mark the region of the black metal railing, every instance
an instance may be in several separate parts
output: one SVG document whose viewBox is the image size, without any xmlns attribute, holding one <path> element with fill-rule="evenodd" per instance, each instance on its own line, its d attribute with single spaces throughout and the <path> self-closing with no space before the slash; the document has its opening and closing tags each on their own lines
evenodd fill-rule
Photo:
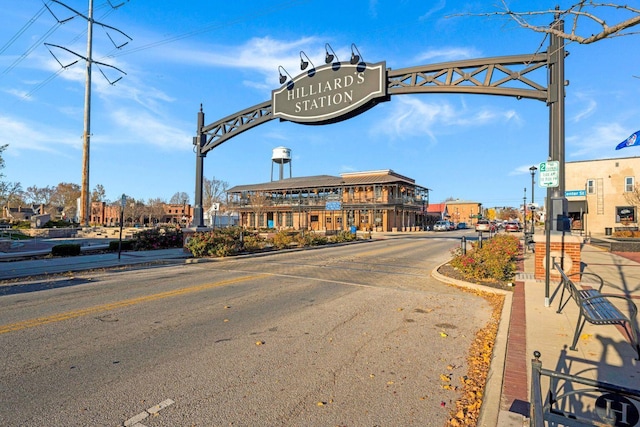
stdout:
<svg viewBox="0 0 640 427">
<path fill-rule="evenodd" d="M 540 352 L 535 351 L 532 361 L 530 423 L 530 427 L 542 427 L 547 425 L 581 426 L 637 426 L 639 420 L 640 390 L 630 388 L 610 383 L 544 369 L 540 360 Z M 543 402 L 542 381 L 543 377 L 548 378 L 549 389 Z"/>
</svg>

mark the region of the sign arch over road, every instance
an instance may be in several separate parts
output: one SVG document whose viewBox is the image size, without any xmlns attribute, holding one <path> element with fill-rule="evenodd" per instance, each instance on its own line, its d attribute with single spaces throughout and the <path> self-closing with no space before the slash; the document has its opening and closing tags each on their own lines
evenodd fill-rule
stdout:
<svg viewBox="0 0 640 427">
<path fill-rule="evenodd" d="M 196 227 L 204 227 L 202 204 L 203 160 L 207 153 L 228 140 L 246 131 L 276 118 L 303 124 L 317 125 L 332 123 L 350 118 L 363 112 L 382 102 L 388 101 L 394 95 L 429 93 L 448 93 L 496 95 L 532 99 L 546 102 L 550 109 L 550 157 L 561 161 L 561 171 L 564 167 L 564 45 L 562 39 L 553 35 L 547 52 L 521 55 L 476 59 L 417 66 L 395 70 L 386 68 L 385 63 L 368 64 L 332 63 L 300 74 L 272 92 L 272 99 L 253 106 L 205 126 L 204 111 L 198 112 L 197 127 L 198 133 L 193 142 L 196 149 L 196 190 L 193 222 Z M 546 76 L 545 83 L 536 81 L 537 74 Z M 553 25 L 563 28 L 563 21 L 556 21 Z M 546 67 L 546 73 L 535 73 Z M 564 178 L 561 174 L 560 180 L 564 188 Z"/>
</svg>

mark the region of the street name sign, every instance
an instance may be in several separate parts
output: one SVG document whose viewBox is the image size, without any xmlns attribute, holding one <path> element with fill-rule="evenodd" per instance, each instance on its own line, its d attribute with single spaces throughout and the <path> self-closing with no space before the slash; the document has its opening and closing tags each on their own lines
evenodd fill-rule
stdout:
<svg viewBox="0 0 640 427">
<path fill-rule="evenodd" d="M 543 162 L 539 164 L 539 183 L 540 187 L 559 187 L 559 161 L 549 161 L 547 162 Z"/>
</svg>

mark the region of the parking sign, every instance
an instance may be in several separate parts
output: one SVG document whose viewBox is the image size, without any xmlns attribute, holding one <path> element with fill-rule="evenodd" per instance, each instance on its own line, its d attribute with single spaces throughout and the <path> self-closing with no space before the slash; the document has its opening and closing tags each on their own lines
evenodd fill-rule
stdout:
<svg viewBox="0 0 640 427">
<path fill-rule="evenodd" d="M 539 185 L 542 187 L 559 187 L 559 161 L 549 161 L 547 162 L 543 162 L 539 164 Z"/>
</svg>

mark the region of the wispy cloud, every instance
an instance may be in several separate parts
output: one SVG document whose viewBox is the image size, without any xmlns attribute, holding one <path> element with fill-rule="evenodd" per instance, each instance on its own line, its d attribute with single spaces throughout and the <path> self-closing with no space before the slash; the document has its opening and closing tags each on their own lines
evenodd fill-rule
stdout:
<svg viewBox="0 0 640 427">
<path fill-rule="evenodd" d="M 589 156 L 591 158 L 602 158 L 613 157 L 615 153 L 615 146 L 629 136 L 632 131 L 618 123 L 613 122 L 611 123 L 601 124 L 585 129 L 580 133 L 566 138 L 566 148 L 567 156 L 573 158 L 577 158 Z"/>
<path fill-rule="evenodd" d="M 33 124 L 5 116 L 0 116 L 0 145 L 9 144 L 8 152 L 18 155 L 22 152 L 27 151 L 39 151 L 55 153 L 63 153 L 69 147 L 80 148 L 82 143 L 81 138 L 64 132 L 59 129 L 52 130 L 47 126 Z"/>
<path fill-rule="evenodd" d="M 579 110 L 569 119 L 573 122 L 576 123 L 588 118 L 593 115 L 597 108 L 597 102 L 592 98 L 584 94 L 578 93 L 576 96 L 580 106 Z"/>
<path fill-rule="evenodd" d="M 530 171 L 531 166 L 535 166 L 537 169 L 538 165 L 534 165 L 528 164 L 530 165 L 523 165 L 519 166 L 513 170 L 508 173 L 509 176 L 511 176 L 530 175 L 531 173 L 531 169 Z"/>
<path fill-rule="evenodd" d="M 439 11 L 445 8 L 446 4 L 446 0 L 441 0 L 425 13 L 419 17 L 419 20 L 423 21 L 428 19 Z"/>
<path fill-rule="evenodd" d="M 183 130 L 190 128 L 185 124 L 179 127 L 170 123 L 161 116 L 153 115 L 148 112 L 136 110 L 120 109 L 112 113 L 111 118 L 118 128 L 118 132 L 127 135 L 125 141 L 136 141 L 140 143 L 151 145 L 167 150 L 182 147 L 181 149 L 189 149 L 191 148 L 183 143 L 190 140 L 192 136 Z M 112 140 L 121 140 L 114 138 L 109 138 Z"/>
<path fill-rule="evenodd" d="M 478 109 L 471 109 L 464 104 L 457 106 L 445 101 L 439 103 L 422 101 L 414 97 L 400 97 L 391 104 L 387 119 L 375 125 L 372 131 L 378 134 L 382 133 L 393 139 L 399 139 L 416 136 L 425 135 L 435 142 L 438 134 L 445 134 L 454 128 L 467 127 L 469 128 L 491 124 L 511 122 L 519 122 L 520 118 L 514 110 L 502 110 L 485 106 Z"/>
<path fill-rule="evenodd" d="M 432 49 L 423 52 L 417 55 L 413 60 L 419 62 L 426 61 L 433 62 L 433 60 L 437 60 L 440 62 L 472 58 L 481 56 L 481 53 L 477 49 L 462 47 L 442 47 L 444 48 Z"/>
<path fill-rule="evenodd" d="M 378 14 L 377 12 L 378 0 L 369 0 L 369 15 L 373 18 L 377 18 Z"/>
<path fill-rule="evenodd" d="M 293 73 L 299 69 L 300 58 L 299 53 L 303 49 L 317 66 L 324 64 L 320 62 L 324 56 L 324 43 L 320 43 L 316 37 L 305 37 L 291 41 L 276 40 L 270 37 L 262 38 L 253 38 L 239 46 L 222 46 L 218 47 L 206 46 L 198 50 L 192 49 L 174 48 L 165 50 L 163 54 L 168 60 L 180 62 L 185 61 L 205 66 L 243 69 L 256 71 L 267 80 L 267 86 L 272 88 L 277 85 L 277 68 L 281 66 Z M 314 52 L 307 52 L 308 46 L 319 46 Z M 337 51 L 339 58 L 341 53 L 346 57 L 347 51 Z"/>
</svg>

